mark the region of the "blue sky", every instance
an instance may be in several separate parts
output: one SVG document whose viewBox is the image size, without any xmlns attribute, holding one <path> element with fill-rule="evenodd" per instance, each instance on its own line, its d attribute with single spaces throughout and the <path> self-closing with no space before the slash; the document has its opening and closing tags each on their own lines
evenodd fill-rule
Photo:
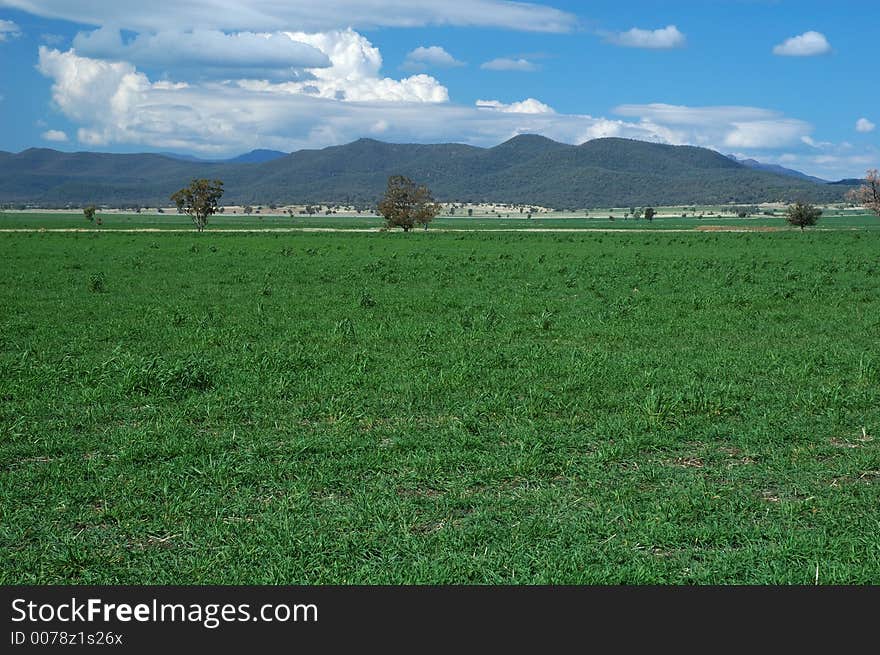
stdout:
<svg viewBox="0 0 880 655">
<path fill-rule="evenodd" d="M 514 3 L 503 0 L 323 0 L 247 0 L 153 0 L 0 0 L 0 150 L 17 151 L 33 146 L 117 152 L 172 151 L 218 158 L 260 147 L 288 151 L 339 144 L 365 136 L 391 141 L 462 142 L 490 147 L 518 133 L 535 132 L 570 144 L 608 135 L 697 145 L 787 166 L 830 179 L 859 176 L 880 164 L 880 96 L 876 83 L 876 30 L 880 8 L 867 2 L 803 0 L 654 0 Z"/>
</svg>

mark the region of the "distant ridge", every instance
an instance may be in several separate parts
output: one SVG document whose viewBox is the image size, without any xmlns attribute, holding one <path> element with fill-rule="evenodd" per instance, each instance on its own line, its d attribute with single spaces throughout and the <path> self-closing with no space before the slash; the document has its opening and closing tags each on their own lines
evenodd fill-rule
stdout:
<svg viewBox="0 0 880 655">
<path fill-rule="evenodd" d="M 743 165 L 754 169 L 761 170 L 787 176 L 808 180 L 820 184 L 829 184 L 829 181 L 816 177 L 808 175 L 802 172 L 792 169 L 786 168 L 780 165 L 768 164 L 763 163 L 754 159 L 742 159 L 738 158 L 734 155 L 727 155 L 732 159 Z"/>
<path fill-rule="evenodd" d="M 262 149 L 256 149 L 233 158 L 218 160 L 212 160 L 200 158 L 192 155 L 167 152 L 162 152 L 158 154 L 177 160 L 201 163 L 262 163 L 286 156 L 288 153 L 278 151 Z"/>
<path fill-rule="evenodd" d="M 260 149 L 256 149 L 249 152 L 230 159 L 225 160 L 226 163 L 263 163 L 287 156 L 288 153 L 272 150 Z"/>
<path fill-rule="evenodd" d="M 491 202 L 538 205 L 557 208 L 738 203 L 745 204 L 802 199 L 818 202 L 842 201 L 846 189 L 840 186 L 748 167 L 717 152 L 693 146 L 676 146 L 617 138 L 594 139 L 576 147 L 535 135 L 520 135 L 489 149 L 461 144 L 408 144 L 388 143 L 366 138 L 344 145 L 287 154 L 259 149 L 225 162 L 189 161 L 156 154 L 65 153 L 47 149 L 30 149 L 17 154 L 0 155 L 0 203 L 27 203 L 49 205 L 94 203 L 110 205 L 139 204 L 145 206 L 167 205 L 170 194 L 194 177 L 220 178 L 225 184 L 224 203 L 334 203 L 372 206 L 382 194 L 389 176 L 400 173 L 429 186 L 438 200 L 449 202 Z"/>
</svg>

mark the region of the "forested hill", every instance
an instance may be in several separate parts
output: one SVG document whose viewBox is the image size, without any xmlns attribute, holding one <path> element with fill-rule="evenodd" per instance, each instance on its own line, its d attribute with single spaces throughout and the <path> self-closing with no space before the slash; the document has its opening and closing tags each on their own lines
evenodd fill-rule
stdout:
<svg viewBox="0 0 880 655">
<path fill-rule="evenodd" d="M 365 206 L 374 204 L 383 192 L 389 175 L 402 174 L 429 186 L 438 200 L 461 202 L 487 201 L 541 205 L 554 208 L 739 203 L 803 200 L 817 202 L 841 201 L 849 186 L 820 183 L 745 166 L 715 151 L 691 146 L 673 146 L 616 138 L 594 139 L 576 147 L 533 135 L 521 135 L 490 149 L 458 144 L 395 144 L 366 139 L 319 150 L 303 150 L 261 161 L 200 162 L 154 154 L 64 153 L 47 149 L 30 149 L 17 154 L 0 153 L 0 203 L 143 205 L 168 205 L 169 195 L 195 177 L 219 178 L 225 182 L 224 203 L 351 203 Z"/>
</svg>

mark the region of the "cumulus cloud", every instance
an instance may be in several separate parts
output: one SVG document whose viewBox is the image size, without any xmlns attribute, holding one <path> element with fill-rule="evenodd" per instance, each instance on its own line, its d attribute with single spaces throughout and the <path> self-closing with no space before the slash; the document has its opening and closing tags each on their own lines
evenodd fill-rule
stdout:
<svg viewBox="0 0 880 655">
<path fill-rule="evenodd" d="M 74 38 L 73 46 L 78 53 L 92 58 L 128 61 L 140 67 L 198 68 L 201 73 L 219 71 L 222 77 L 233 72 L 237 76 L 253 75 L 266 76 L 267 72 L 279 72 L 297 69 L 330 67 L 331 63 L 327 55 L 315 47 L 295 40 L 285 33 L 271 33 L 238 32 L 229 34 L 214 30 L 196 30 L 188 32 L 165 31 L 154 34 L 139 34 L 129 41 L 124 43 L 119 29 L 104 27 L 91 32 L 81 32 Z"/>
<path fill-rule="evenodd" d="M 389 140 L 427 142 L 452 139 L 479 145 L 494 145 L 518 133 L 540 133 L 560 141 L 578 143 L 594 136 L 606 121 L 586 115 L 559 115 L 535 98 L 508 104 L 491 102 L 490 106 L 470 107 L 443 102 L 426 103 L 415 88 L 437 91 L 427 75 L 383 82 L 388 94 L 377 92 L 384 80 L 368 77 L 378 70 L 375 58 L 354 56 L 356 41 L 324 35 L 319 38 L 340 46 L 326 50 L 334 66 L 316 71 L 326 77 L 314 80 L 314 92 L 307 92 L 297 83 L 274 84 L 262 81 L 180 83 L 152 81 L 130 63 L 102 61 L 43 47 L 39 51 L 39 70 L 52 80 L 52 102 L 61 113 L 79 125 L 77 139 L 85 145 L 132 144 L 168 149 L 183 149 L 209 154 L 225 154 L 261 146 L 285 151 L 343 143 L 375 133 Z M 642 126 L 620 122 L 616 133 L 634 138 L 659 140 L 656 134 Z M 344 101 L 332 91 L 336 88 L 349 90 Z"/>
<path fill-rule="evenodd" d="M 413 50 L 406 55 L 402 68 L 414 71 L 419 70 L 423 70 L 430 67 L 439 68 L 447 68 L 464 66 L 465 64 L 454 57 L 442 47 L 438 46 L 431 46 L 427 47 L 419 47 Z"/>
<path fill-rule="evenodd" d="M 245 2 L 232 2 L 228 0 L 201 0 L 197 2 L 182 2 L 178 0 L 117 0 L 111 3 L 101 0 L 0 0 L 0 4 L 50 18 L 63 19 L 90 25 L 112 25 L 133 31 L 158 33 L 167 30 L 169 25 L 180 26 L 181 30 L 268 31 L 298 29 L 306 31 L 321 31 L 337 28 L 341 17 L 345 17 L 345 24 L 355 28 L 398 27 L 418 27 L 430 25 L 451 25 L 463 27 L 491 27 L 534 32 L 570 32 L 577 27 L 577 18 L 570 13 L 540 4 L 502 0 L 422 0 L 418 3 L 407 0 L 309 0 L 249 0 Z"/>
<path fill-rule="evenodd" d="M 330 67 L 306 70 L 311 75 L 309 80 L 273 84 L 265 80 L 241 80 L 236 82 L 241 88 L 256 91 L 291 94 L 303 94 L 323 98 L 354 102 L 373 101 L 418 102 L 443 103 L 449 100 L 448 90 L 433 77 L 421 74 L 398 80 L 379 76 L 383 61 L 380 51 L 364 36 L 350 29 L 316 33 L 289 32 L 285 34 L 295 41 L 307 44 L 319 50 L 330 59 Z"/>
<path fill-rule="evenodd" d="M 51 129 L 46 131 L 42 133 L 41 138 L 47 141 L 56 142 L 66 142 L 69 140 L 67 134 L 63 131 Z"/>
<path fill-rule="evenodd" d="M 555 113 L 551 107 L 533 98 L 528 98 L 522 101 L 506 104 L 496 100 L 477 100 L 475 104 L 479 108 L 495 110 L 504 113 L 533 114 L 550 114 Z"/>
<path fill-rule="evenodd" d="M 804 142 L 803 137 L 809 137 L 813 126 L 804 121 L 787 117 L 776 111 L 759 108 L 734 106 L 692 107 L 663 104 L 642 105 L 624 105 L 616 108 L 615 112 L 620 115 L 640 118 L 645 121 L 674 128 L 678 142 L 716 148 L 755 148 L 759 149 L 785 147 Z"/>
<path fill-rule="evenodd" d="M 523 58 L 516 59 L 510 58 L 497 58 L 481 64 L 481 68 L 485 70 L 502 71 L 508 71 L 531 72 L 537 71 L 539 68 L 535 63 Z"/>
<path fill-rule="evenodd" d="M 0 42 L 15 38 L 21 35 L 20 27 L 14 22 L 9 20 L 0 19 Z"/>
<path fill-rule="evenodd" d="M 651 49 L 670 49 L 681 48 L 686 45 L 686 37 L 674 24 L 661 29 L 649 30 L 634 28 L 626 32 L 612 33 L 604 33 L 606 42 L 625 47 Z"/>
<path fill-rule="evenodd" d="M 780 56 L 812 56 L 823 55 L 831 52 L 831 46 L 825 35 L 819 32 L 813 31 L 808 31 L 803 34 L 788 39 L 781 44 L 774 47 L 773 54 Z"/>
<path fill-rule="evenodd" d="M 859 119 L 856 123 L 856 130 L 861 133 L 868 133 L 873 132 L 876 128 L 876 124 L 864 117 Z"/>
</svg>

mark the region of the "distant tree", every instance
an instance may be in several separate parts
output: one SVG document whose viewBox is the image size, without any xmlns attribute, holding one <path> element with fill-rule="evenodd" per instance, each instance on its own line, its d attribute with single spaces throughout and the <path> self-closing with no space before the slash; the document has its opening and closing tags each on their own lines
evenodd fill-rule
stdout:
<svg viewBox="0 0 880 655">
<path fill-rule="evenodd" d="M 816 224 L 822 214 L 822 210 L 817 208 L 811 204 L 798 202 L 789 207 L 786 214 L 786 220 L 789 224 L 800 227 L 801 231 L 807 226 L 811 226 Z"/>
<path fill-rule="evenodd" d="M 646 220 L 651 221 L 652 221 L 656 214 L 655 208 L 651 207 L 647 207 L 644 211 L 644 216 Z"/>
<path fill-rule="evenodd" d="M 401 227 L 406 233 L 416 224 L 423 225 L 426 230 L 429 222 L 436 217 L 441 207 L 435 203 L 430 191 L 426 186 L 418 186 L 411 180 L 404 176 L 390 176 L 388 182 L 386 192 L 378 206 L 380 214 L 385 218 L 387 227 Z"/>
<path fill-rule="evenodd" d="M 223 196 L 223 182 L 219 180 L 210 181 L 204 178 L 192 180 L 189 186 L 181 189 L 172 195 L 171 199 L 176 205 L 179 212 L 185 213 L 190 216 L 199 232 L 203 230 L 210 216 L 217 212 L 219 199 Z"/>
<path fill-rule="evenodd" d="M 858 189 L 849 192 L 848 197 L 855 203 L 863 206 L 879 216 L 880 216 L 880 171 L 873 169 L 867 172 L 866 179 L 866 183 Z"/>
<path fill-rule="evenodd" d="M 93 222 L 95 217 L 97 207 L 94 205 L 90 205 L 82 209 L 85 217 L 89 222 Z"/>
<path fill-rule="evenodd" d="M 467 213 L 468 217 L 472 217 L 473 215 L 473 210 L 472 208 L 468 208 Z"/>
<path fill-rule="evenodd" d="M 253 206 L 247 205 L 244 209 L 245 214 L 250 215 L 254 212 Z"/>
</svg>

